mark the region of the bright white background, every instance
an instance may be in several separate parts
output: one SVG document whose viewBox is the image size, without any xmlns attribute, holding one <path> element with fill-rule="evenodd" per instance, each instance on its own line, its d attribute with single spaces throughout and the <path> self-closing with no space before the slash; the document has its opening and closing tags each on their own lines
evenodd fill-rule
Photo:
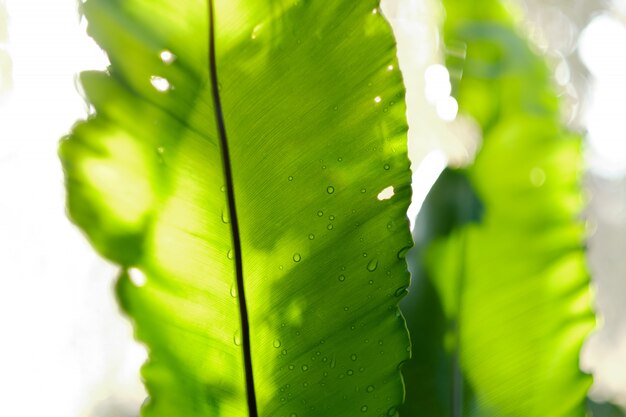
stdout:
<svg viewBox="0 0 626 417">
<path fill-rule="evenodd" d="M 111 289 L 116 268 L 99 259 L 65 216 L 62 171 L 56 155 L 58 141 L 87 110 L 75 86 L 75 74 L 84 69 L 105 69 L 106 58 L 86 35 L 76 12 L 76 0 L 4 0 L 10 16 L 8 45 L 0 39 L 0 51 L 7 48 L 13 61 L 13 85 L 11 91 L 0 96 L 0 417 L 129 417 L 135 415 L 144 395 L 137 371 L 144 359 L 144 350 L 133 342 L 130 325 L 119 315 Z M 575 41 L 584 26 L 575 28 L 573 45 L 563 44 L 563 34 L 570 36 L 572 21 L 555 6 L 527 0 L 528 26 L 540 50 L 550 55 L 556 70 L 555 79 L 576 109 L 569 119 L 589 130 L 588 154 L 591 190 L 595 196 L 588 214 L 597 232 L 592 243 L 592 267 L 597 276 L 600 308 L 610 333 L 600 333 L 585 350 L 584 367 L 597 372 L 596 397 L 626 401 L 626 307 L 620 307 L 626 297 L 624 254 L 626 250 L 626 187 L 623 180 L 626 169 L 626 105 L 626 33 L 623 9 L 593 11 L 598 17 L 588 16 L 579 45 Z M 401 64 L 407 85 L 412 158 L 414 162 L 415 198 L 409 217 L 413 218 L 428 189 L 448 159 L 458 163 L 471 156 L 476 143 L 458 143 L 459 132 L 479 136 L 468 121 L 457 115 L 454 99 L 449 96 L 449 79 L 445 68 L 437 66 L 442 57 L 437 28 L 441 15 L 435 0 L 387 0 L 383 6 L 398 36 Z M 544 16 L 560 17 L 562 32 L 540 29 Z M 581 60 L 589 67 L 591 75 L 575 66 Z M 569 84 L 578 73 L 578 91 Z"/>
</svg>

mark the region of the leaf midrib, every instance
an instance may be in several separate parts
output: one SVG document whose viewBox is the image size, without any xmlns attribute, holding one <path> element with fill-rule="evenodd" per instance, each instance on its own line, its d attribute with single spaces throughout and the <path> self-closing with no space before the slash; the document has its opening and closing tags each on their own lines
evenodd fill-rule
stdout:
<svg viewBox="0 0 626 417">
<path fill-rule="evenodd" d="M 242 343 L 245 375 L 246 393 L 249 417 L 258 417 L 252 362 L 249 321 L 245 294 L 239 223 L 236 208 L 234 190 L 234 184 L 226 130 L 222 110 L 217 73 L 217 69 L 215 49 L 215 17 L 213 0 L 207 0 L 208 12 L 208 54 L 209 74 L 216 121 L 217 126 L 224 173 L 228 208 L 230 215 L 230 220 L 238 295 L 241 326 Z"/>
</svg>

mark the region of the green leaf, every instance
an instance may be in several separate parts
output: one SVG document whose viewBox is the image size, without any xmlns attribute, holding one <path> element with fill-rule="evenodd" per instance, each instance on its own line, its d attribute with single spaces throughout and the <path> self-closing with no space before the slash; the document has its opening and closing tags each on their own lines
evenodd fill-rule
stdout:
<svg viewBox="0 0 626 417">
<path fill-rule="evenodd" d="M 245 416 L 291 416 L 394 415 L 404 393 L 398 365 L 408 358 L 408 336 L 397 305 L 409 282 L 403 255 L 412 243 L 405 214 L 410 197 L 403 84 L 396 63 L 393 37 L 374 1 L 328 1 L 233 0 L 213 2 L 211 19 L 206 1 L 197 0 L 88 0 L 82 7 L 89 23 L 88 31 L 108 53 L 111 63 L 108 73 L 84 72 L 80 80 L 96 114 L 76 125 L 59 150 L 66 174 L 69 213 L 101 254 L 124 267 L 116 287 L 122 306 L 135 323 L 138 338 L 148 345 L 150 358 L 142 371 L 150 397 L 142 412 L 144 417 Z M 381 201 L 376 196 L 391 186 L 396 195 Z"/>
<path fill-rule="evenodd" d="M 445 42 L 451 45 L 465 45 L 466 60 L 448 62 L 452 74 L 463 73 L 454 88 L 461 112 L 476 118 L 483 131 L 484 143 L 474 165 L 465 170 L 446 170 L 430 193 L 416 224 L 416 247 L 410 256 L 415 279 L 410 296 L 403 306 L 414 346 L 413 359 L 406 365 L 407 402 L 401 414 L 407 416 L 444 417 L 451 416 L 564 417 L 585 416 L 585 396 L 592 379 L 579 370 L 579 349 L 595 322 L 590 307 L 589 279 L 583 250 L 584 228 L 578 218 L 582 208 L 580 181 L 581 155 L 579 137 L 563 129 L 557 99 L 546 64 L 529 48 L 498 1 L 488 0 L 469 2 L 446 0 Z"/>
</svg>

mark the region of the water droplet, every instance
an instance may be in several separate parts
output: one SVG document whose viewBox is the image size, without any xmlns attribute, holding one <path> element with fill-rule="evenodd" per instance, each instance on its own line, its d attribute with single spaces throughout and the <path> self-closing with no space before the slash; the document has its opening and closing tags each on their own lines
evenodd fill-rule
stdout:
<svg viewBox="0 0 626 417">
<path fill-rule="evenodd" d="M 232 298 L 237 298 L 238 294 L 238 292 L 237 288 L 235 284 L 232 284 L 230 290 L 230 294 Z"/>
<path fill-rule="evenodd" d="M 226 224 L 230 223 L 230 221 L 229 214 L 227 210 L 222 210 L 221 218 L 222 222 Z"/>
<path fill-rule="evenodd" d="M 376 96 L 374 99 L 375 103 L 380 103 L 382 100 L 383 99 L 379 96 Z"/>
<path fill-rule="evenodd" d="M 374 391 L 375 389 L 373 385 L 369 385 L 366 389 L 366 391 L 370 393 Z"/>
<path fill-rule="evenodd" d="M 328 230 L 331 230 L 335 227 L 331 224 L 328 224 L 327 227 Z"/>
<path fill-rule="evenodd" d="M 277 339 L 275 341 L 274 339 L 273 345 L 275 348 L 279 348 L 281 345 L 281 341 Z"/>
<path fill-rule="evenodd" d="M 295 413 L 293 413 L 289 416 L 292 417 L 297 417 L 297 414 Z"/>
<path fill-rule="evenodd" d="M 389 65 L 387 68 L 388 71 L 393 71 L 394 67 L 393 65 Z"/>
<path fill-rule="evenodd" d="M 230 249 L 227 253 L 227 258 L 230 260 L 232 260 L 234 256 L 233 253 L 232 249 L 231 251 Z"/>
<path fill-rule="evenodd" d="M 327 189 L 327 193 L 329 194 L 333 194 L 335 190 L 333 186 L 328 186 Z"/>
<path fill-rule="evenodd" d="M 334 111 L 338 111 L 338 106 L 334 106 L 333 109 Z"/>
<path fill-rule="evenodd" d="M 387 416 L 392 417 L 396 415 L 397 411 L 396 407 L 390 407 L 387 412 Z"/>
<path fill-rule="evenodd" d="M 299 253 L 295 253 L 293 256 L 293 261 L 296 262 L 296 263 L 301 261 L 301 255 Z"/>
<path fill-rule="evenodd" d="M 407 292 L 407 288 L 408 287 L 404 286 L 397 289 L 394 294 L 397 298 L 398 297 L 405 295 Z"/>
<path fill-rule="evenodd" d="M 363 188 L 359 191 L 362 193 L 366 193 L 366 188 Z"/>
<path fill-rule="evenodd" d="M 284 266 L 283 268 L 283 265 L 279 265 L 279 270 L 283 270 Z"/>
<path fill-rule="evenodd" d="M 288 181 L 293 181 L 293 176 L 289 176 L 288 179 Z"/>
<path fill-rule="evenodd" d="M 385 164 L 384 166 L 384 170 L 388 170 L 390 169 L 390 165 L 389 164 Z"/>
<path fill-rule="evenodd" d="M 346 372 L 346 373 L 348 376 L 352 376 L 354 373 L 355 372 L 351 369 L 348 369 Z"/>
<path fill-rule="evenodd" d="M 338 280 L 342 282 L 345 281 L 345 275 L 341 274 L 343 275 L 339 275 Z"/>
<path fill-rule="evenodd" d="M 543 186 L 546 180 L 546 175 L 544 170 L 539 167 L 533 167 L 530 172 L 530 181 L 532 185 L 538 188 L 539 187 Z"/>
<path fill-rule="evenodd" d="M 321 210 L 317 212 L 317 216 L 320 217 L 324 216 L 323 215 L 323 210 L 322 212 Z"/>
<path fill-rule="evenodd" d="M 240 331 L 238 330 L 234 335 L 233 337 L 233 341 L 236 346 L 241 346 L 242 343 Z"/>
<path fill-rule="evenodd" d="M 329 366 L 331 367 L 329 368 L 335 368 L 336 366 L 336 360 L 333 358 L 331 361 Z"/>
<path fill-rule="evenodd" d="M 343 160 L 343 158 L 342 157 L 338 157 L 337 161 L 340 162 L 344 161 Z"/>
<path fill-rule="evenodd" d="M 330 215 L 329 218 L 329 220 L 333 221 L 334 219 L 335 221 L 335 216 L 334 215 Z"/>
<path fill-rule="evenodd" d="M 369 272 L 373 272 L 377 269 L 378 265 L 378 260 L 376 259 L 372 259 L 367 265 L 367 269 Z"/>
<path fill-rule="evenodd" d="M 350 358 L 352 361 L 356 361 L 357 360 L 357 356 L 356 354 L 352 354 L 350 357 Z"/>
<path fill-rule="evenodd" d="M 308 371 L 309 367 L 306 365 L 302 365 L 301 370 L 302 368 L 303 373 L 304 372 Z"/>
<path fill-rule="evenodd" d="M 344 308 L 344 311 L 348 311 L 349 309 L 348 305 L 347 307 L 346 305 Z"/>
<path fill-rule="evenodd" d="M 367 405 L 363 405 L 361 408 L 361 411 L 364 413 L 368 411 L 368 409 Z"/>
<path fill-rule="evenodd" d="M 164 148 L 163 146 L 159 146 L 157 149 L 157 153 L 159 154 L 163 154 L 164 152 Z"/>
<path fill-rule="evenodd" d="M 284 348 L 281 352 L 282 355 L 286 355 L 287 354 L 287 350 L 285 349 Z"/>
<path fill-rule="evenodd" d="M 321 339 L 319 343 L 322 345 L 325 344 L 325 340 L 323 339 Z"/>
<path fill-rule="evenodd" d="M 369 285 L 373 285 L 374 281 L 373 280 L 369 280 L 368 283 Z"/>
<path fill-rule="evenodd" d="M 321 169 L 322 168 L 324 170 L 328 167 L 326 165 L 322 165 Z"/>
<path fill-rule="evenodd" d="M 160 92 L 164 92 L 169 91 L 171 87 L 169 81 L 163 77 L 155 76 L 154 75 L 150 77 L 150 82 L 155 89 Z"/>
<path fill-rule="evenodd" d="M 146 284 L 147 280 L 147 278 L 145 274 L 140 270 L 136 268 L 130 268 L 128 271 L 128 275 L 131 282 L 137 287 L 142 287 Z"/>
<path fill-rule="evenodd" d="M 313 240 L 315 239 L 315 235 L 313 234 L 309 234 L 308 237 L 309 240 Z"/>
<path fill-rule="evenodd" d="M 407 246 L 403 248 L 397 253 L 397 258 L 401 260 L 405 258 L 407 253 L 412 247 L 413 246 Z"/>
<path fill-rule="evenodd" d="M 223 184 L 220 188 L 221 193 L 222 192 L 225 192 L 226 188 Z"/>
<path fill-rule="evenodd" d="M 293 365 L 289 365 L 288 368 L 290 370 L 294 370 L 295 368 L 295 366 Z"/>
<path fill-rule="evenodd" d="M 163 63 L 167 64 L 171 64 L 175 59 L 175 57 L 171 51 L 167 50 L 163 50 L 160 54 L 160 57 Z"/>
</svg>

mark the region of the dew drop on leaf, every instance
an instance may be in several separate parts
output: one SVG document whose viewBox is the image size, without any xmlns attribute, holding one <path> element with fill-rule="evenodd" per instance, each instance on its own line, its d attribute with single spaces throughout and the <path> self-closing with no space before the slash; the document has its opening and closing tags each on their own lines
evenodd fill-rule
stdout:
<svg viewBox="0 0 626 417">
<path fill-rule="evenodd" d="M 362 193 L 366 193 L 366 188 L 363 188 L 359 191 Z"/>
<path fill-rule="evenodd" d="M 221 219 L 224 224 L 226 224 L 230 223 L 230 221 L 229 214 L 227 210 L 222 210 Z"/>
<path fill-rule="evenodd" d="M 317 216 L 320 217 L 324 216 L 323 215 L 323 210 L 322 212 L 321 210 L 317 212 Z"/>
<path fill-rule="evenodd" d="M 295 253 L 293 256 L 293 261 L 296 262 L 296 263 L 301 261 L 301 255 L 299 253 Z"/>
<path fill-rule="evenodd" d="M 364 413 L 368 411 L 368 409 L 367 405 L 363 405 L 361 408 L 361 411 Z"/>
<path fill-rule="evenodd" d="M 338 157 L 337 161 L 338 159 L 338 162 L 342 162 L 343 160 L 343 158 L 342 157 Z"/>
<path fill-rule="evenodd" d="M 390 169 L 390 165 L 389 164 L 385 164 L 384 167 L 385 170 L 389 170 Z"/>
<path fill-rule="evenodd" d="M 333 194 L 335 190 L 333 186 L 328 186 L 327 189 L 327 193 L 329 194 Z"/>
<path fill-rule="evenodd" d="M 370 393 L 374 391 L 374 389 L 375 389 L 373 385 L 369 385 L 366 389 L 366 391 Z"/>
<path fill-rule="evenodd" d="M 346 372 L 346 373 L 348 376 L 352 376 L 354 373 L 355 372 L 351 369 L 348 369 Z"/>
<path fill-rule="evenodd" d="M 282 355 L 286 355 L 287 354 L 287 350 L 285 349 L 284 348 L 281 352 Z"/>
<path fill-rule="evenodd" d="M 227 257 L 230 261 L 231 260 L 233 259 L 233 251 L 231 250 L 230 249 L 227 253 Z"/>
<path fill-rule="evenodd" d="M 333 358 L 330 363 L 330 368 L 335 368 L 336 366 L 336 360 Z"/>
<path fill-rule="evenodd" d="M 293 181 L 293 176 L 289 176 L 288 179 L 288 181 Z"/>
<path fill-rule="evenodd" d="M 334 215 L 330 215 L 329 218 L 329 220 L 333 221 L 334 219 L 335 221 L 335 216 Z"/>
<path fill-rule="evenodd" d="M 335 227 L 331 224 L 328 224 L 327 227 L 328 230 L 331 230 Z"/>
<path fill-rule="evenodd" d="M 338 280 L 342 282 L 345 281 L 345 277 L 346 279 L 345 275 L 341 274 L 340 276 L 339 274 Z"/>
<path fill-rule="evenodd" d="M 302 368 L 303 373 L 304 372 L 308 371 L 309 367 L 306 365 L 302 365 L 301 370 Z"/>
<path fill-rule="evenodd" d="M 313 234 L 309 234 L 308 237 L 309 240 L 313 240 L 315 239 L 315 235 Z"/>
<path fill-rule="evenodd" d="M 175 59 L 175 57 L 171 51 L 167 50 L 163 50 L 160 54 L 160 57 L 163 63 L 167 64 L 171 64 Z"/>
<path fill-rule="evenodd" d="M 238 294 L 238 293 L 236 285 L 232 284 L 230 290 L 230 294 L 232 298 L 237 298 Z"/>
<path fill-rule="evenodd" d="M 372 259 L 367 265 L 367 269 L 369 272 L 373 272 L 377 269 L 378 265 L 378 260 L 376 259 Z"/>
<path fill-rule="evenodd" d="M 273 345 L 275 348 L 279 348 L 281 345 L 281 341 L 277 339 L 273 341 Z"/>
<path fill-rule="evenodd" d="M 407 253 L 411 248 L 411 246 L 407 246 L 403 248 L 397 253 L 398 260 L 399 259 L 401 260 L 405 258 Z"/>
<path fill-rule="evenodd" d="M 356 354 L 352 354 L 350 357 L 352 361 L 356 361 L 357 360 L 357 356 Z"/>
<path fill-rule="evenodd" d="M 234 334 L 233 339 L 233 341 L 236 346 L 241 346 L 242 343 L 240 331 L 239 330 Z"/>
<path fill-rule="evenodd" d="M 397 289 L 394 294 L 397 297 L 399 297 L 407 293 L 407 288 L 408 287 L 404 286 Z"/>
</svg>

